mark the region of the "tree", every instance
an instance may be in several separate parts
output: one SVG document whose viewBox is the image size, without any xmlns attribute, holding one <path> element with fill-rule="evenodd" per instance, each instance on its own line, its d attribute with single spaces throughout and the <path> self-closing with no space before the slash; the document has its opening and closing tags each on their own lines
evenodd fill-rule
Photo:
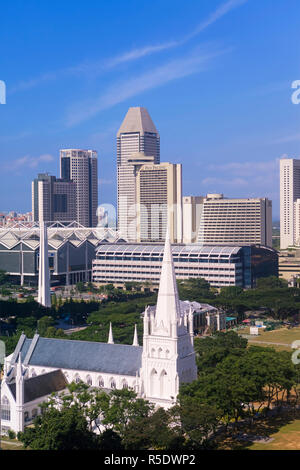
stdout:
<svg viewBox="0 0 300 470">
<path fill-rule="evenodd" d="M 54 325 L 54 323 L 55 323 L 53 318 L 49 316 L 43 316 L 38 322 L 38 333 L 42 336 L 44 336 L 45 335 L 48 328 Z"/>
<path fill-rule="evenodd" d="M 127 428 L 129 424 L 143 418 L 148 418 L 154 407 L 148 402 L 140 398 L 137 398 L 137 394 L 133 390 L 123 389 L 116 389 L 111 392 L 109 396 L 109 405 L 103 412 L 103 417 L 102 421 L 103 425 L 109 426 L 123 438 L 125 436 Z"/>
<path fill-rule="evenodd" d="M 85 291 L 86 290 L 85 286 L 83 282 L 79 282 L 76 284 L 76 288 L 77 292 L 81 293 Z"/>
<path fill-rule="evenodd" d="M 126 428 L 122 441 L 126 450 L 146 450 L 150 448 L 155 449 L 169 449 L 176 445 L 178 448 L 180 437 L 176 431 L 171 425 L 171 418 L 170 413 L 162 408 L 158 408 L 156 411 L 145 417 L 138 417 L 130 421 Z M 181 439 L 182 442 L 185 439 Z"/>
<path fill-rule="evenodd" d="M 24 432 L 18 434 L 18 439 L 23 442 L 25 448 L 29 447 L 33 450 L 84 450 L 97 448 L 97 440 L 94 433 L 88 430 L 88 423 L 82 411 L 76 406 L 72 406 L 61 410 L 51 407 L 45 409 L 43 414 L 34 419 L 34 428 L 25 428 Z"/>
<path fill-rule="evenodd" d="M 266 277 L 257 279 L 257 284 L 256 282 L 257 289 L 263 289 L 282 288 L 287 288 L 288 286 L 288 282 L 275 276 L 268 276 L 270 277 Z"/>
<path fill-rule="evenodd" d="M 209 369 L 215 369 L 216 365 L 220 363 L 225 358 L 230 354 L 237 355 L 242 355 L 247 346 L 247 339 L 241 337 L 233 331 L 227 332 L 216 332 L 213 336 L 205 338 L 195 338 L 195 348 L 197 364 L 199 372 L 205 372 Z"/>
<path fill-rule="evenodd" d="M 177 404 L 171 411 L 174 420 L 177 424 L 177 429 L 179 429 L 187 441 L 188 446 L 196 449 L 212 447 L 210 439 L 214 434 L 218 426 L 220 413 L 215 406 L 204 403 L 196 397 L 190 398 L 192 397 L 181 396 Z"/>
<path fill-rule="evenodd" d="M 5 270 L 0 269 L 0 285 L 6 284 L 7 283 L 9 278 Z"/>
</svg>

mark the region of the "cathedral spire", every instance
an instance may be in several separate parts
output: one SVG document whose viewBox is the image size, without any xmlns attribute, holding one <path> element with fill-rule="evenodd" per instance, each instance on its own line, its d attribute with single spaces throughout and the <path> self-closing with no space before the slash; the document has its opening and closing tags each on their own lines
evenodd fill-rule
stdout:
<svg viewBox="0 0 300 470">
<path fill-rule="evenodd" d="M 112 323 L 110 322 L 109 332 L 108 343 L 109 344 L 114 344 L 112 329 Z"/>
<path fill-rule="evenodd" d="M 40 235 L 39 258 L 39 279 L 38 302 L 45 307 L 51 307 L 50 290 L 49 260 L 48 259 L 48 245 L 47 228 L 45 222 L 40 222 Z"/>
<path fill-rule="evenodd" d="M 177 321 L 180 316 L 180 308 L 179 299 L 174 266 L 173 261 L 172 252 L 169 234 L 169 228 L 167 227 L 164 250 L 160 281 L 157 303 L 155 320 L 156 328 L 162 328 L 170 331 L 170 325 L 173 323 L 177 323 Z"/>
<path fill-rule="evenodd" d="M 134 337 L 133 342 L 133 346 L 139 346 L 138 339 L 137 330 L 137 326 L 135 323 Z"/>
</svg>

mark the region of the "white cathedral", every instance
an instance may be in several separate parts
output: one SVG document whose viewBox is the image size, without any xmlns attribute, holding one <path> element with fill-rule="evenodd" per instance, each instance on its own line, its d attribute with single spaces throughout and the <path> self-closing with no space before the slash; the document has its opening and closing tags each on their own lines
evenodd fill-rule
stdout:
<svg viewBox="0 0 300 470">
<path fill-rule="evenodd" d="M 93 387 L 97 387 L 107 390 L 118 388 L 129 388 L 135 390 L 137 395 L 163 408 L 170 408 L 176 401 L 180 384 L 184 382 L 191 382 L 197 378 L 197 372 L 193 342 L 193 310 L 190 303 L 179 301 L 169 236 L 167 233 L 165 243 L 158 297 L 156 306 L 146 308 L 143 317 L 143 346 L 139 347 L 136 326 L 132 345 L 114 344 L 111 324 L 107 343 L 44 338 L 36 334 L 31 340 L 22 333 L 14 352 L 5 359 L 2 383 L 1 414 L 2 431 L 6 432 L 10 429 L 16 432 L 23 431 L 25 426 L 30 424 L 40 411 L 39 405 L 43 402 L 54 392 L 63 392 L 69 383 L 82 381 Z M 40 281 L 39 288 L 39 301 L 47 303 L 45 289 L 49 291 L 49 273 L 47 265 L 47 231 L 42 227 L 40 267 L 40 277 L 44 277 L 44 282 Z"/>
</svg>

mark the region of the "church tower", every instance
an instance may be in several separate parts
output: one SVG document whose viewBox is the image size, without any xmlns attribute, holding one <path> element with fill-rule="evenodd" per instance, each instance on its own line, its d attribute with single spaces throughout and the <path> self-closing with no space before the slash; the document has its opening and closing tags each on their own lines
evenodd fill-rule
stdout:
<svg viewBox="0 0 300 470">
<path fill-rule="evenodd" d="M 144 313 L 144 327 L 141 378 L 141 393 L 143 397 L 156 404 L 165 408 L 171 407 L 175 403 L 180 383 L 194 381 L 197 377 L 197 370 L 193 342 L 193 313 L 191 309 L 188 313 L 181 308 L 177 287 L 169 234 L 167 229 L 157 303 L 156 307 L 147 307 Z"/>
</svg>

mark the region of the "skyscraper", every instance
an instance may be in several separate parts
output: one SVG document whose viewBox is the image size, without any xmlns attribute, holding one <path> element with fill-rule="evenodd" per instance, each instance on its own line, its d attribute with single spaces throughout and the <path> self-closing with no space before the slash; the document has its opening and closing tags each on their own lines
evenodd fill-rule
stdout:
<svg viewBox="0 0 300 470">
<path fill-rule="evenodd" d="M 299 221 L 300 177 L 300 159 L 285 158 L 280 159 L 280 248 L 284 249 L 299 243 L 300 231 Z"/>
<path fill-rule="evenodd" d="M 77 219 L 76 200 L 76 183 L 71 180 L 58 179 L 54 176 L 47 174 L 38 174 L 38 178 L 34 179 L 32 183 L 32 215 L 34 221 L 54 221 L 69 222 Z"/>
<path fill-rule="evenodd" d="M 222 194 L 209 194 L 204 198 L 200 212 L 200 217 L 198 237 L 198 243 L 205 245 L 214 245 L 218 246 L 231 245 L 239 246 L 256 244 L 272 247 L 272 202 L 266 198 L 224 198 Z"/>
<path fill-rule="evenodd" d="M 173 164 L 165 162 L 158 164 L 145 164 L 138 169 L 136 180 L 137 220 L 137 242 L 153 242 L 165 240 L 167 224 L 169 226 L 171 243 L 182 243 L 182 168 L 181 164 Z"/>
<path fill-rule="evenodd" d="M 136 206 L 136 186 L 135 182 L 136 172 L 136 160 L 131 158 L 138 153 L 142 153 L 147 157 L 153 157 L 153 163 L 160 163 L 160 139 L 159 134 L 147 110 L 142 107 L 130 107 L 117 134 L 117 179 L 118 201 L 118 230 L 121 231 L 121 236 L 129 241 L 136 241 L 136 219 L 137 215 Z"/>
<path fill-rule="evenodd" d="M 199 226 L 201 215 L 201 211 L 203 207 L 203 201 L 204 197 L 200 196 L 184 196 L 182 200 L 182 207 L 183 229 L 183 243 L 187 244 L 194 243 L 197 241 Z"/>
<path fill-rule="evenodd" d="M 72 149 L 64 149 L 60 151 L 60 170 L 61 178 L 72 180 L 76 183 L 76 197 L 77 215 L 76 219 L 82 226 L 93 227 L 97 225 L 98 190 L 97 152 L 92 150 Z"/>
</svg>

